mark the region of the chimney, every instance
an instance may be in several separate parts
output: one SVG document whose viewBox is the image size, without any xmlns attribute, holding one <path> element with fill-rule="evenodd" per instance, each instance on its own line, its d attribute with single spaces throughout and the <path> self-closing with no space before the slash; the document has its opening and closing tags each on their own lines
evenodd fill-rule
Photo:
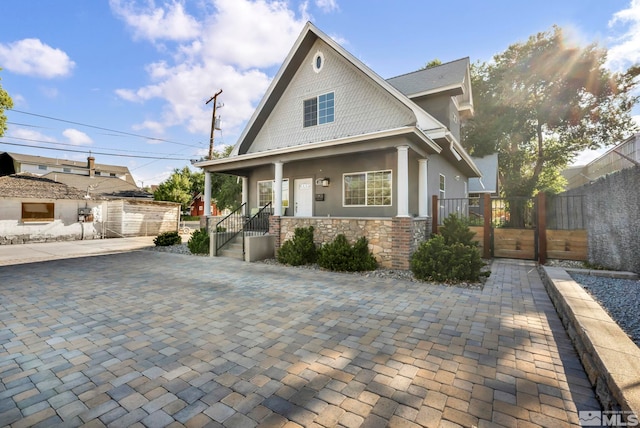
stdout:
<svg viewBox="0 0 640 428">
<path fill-rule="evenodd" d="M 90 155 L 87 159 L 87 166 L 89 171 L 89 175 L 90 177 L 94 177 L 95 175 L 95 158 L 91 156 Z"/>
</svg>

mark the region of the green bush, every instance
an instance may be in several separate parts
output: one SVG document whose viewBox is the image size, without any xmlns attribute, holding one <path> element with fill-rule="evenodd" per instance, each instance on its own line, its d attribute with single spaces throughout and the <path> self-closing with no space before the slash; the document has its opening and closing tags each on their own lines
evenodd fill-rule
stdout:
<svg viewBox="0 0 640 428">
<path fill-rule="evenodd" d="M 323 268 L 335 271 L 346 271 L 350 272 L 375 270 L 377 267 L 377 261 L 368 249 L 368 241 L 365 237 L 361 237 L 352 247 L 343 234 L 339 234 L 331 243 L 326 244 L 320 249 L 318 257 L 318 264 Z"/>
<path fill-rule="evenodd" d="M 290 240 L 284 242 L 278 251 L 277 256 L 277 260 L 281 263 L 296 266 L 314 263 L 317 258 L 317 250 L 313 240 L 314 234 L 314 230 L 313 226 L 306 228 L 296 228 L 294 232 L 294 237 Z"/>
<path fill-rule="evenodd" d="M 410 264 L 410 268 L 416 278 L 422 280 L 444 282 L 469 281 L 479 281 L 480 271 L 483 265 L 478 248 L 472 245 L 465 245 L 459 242 L 448 244 L 442 235 L 435 235 L 430 240 L 423 242 L 413 254 Z"/>
<path fill-rule="evenodd" d="M 200 228 L 202 229 L 193 232 L 187 244 L 189 249 L 192 254 L 208 254 L 209 250 L 210 240 L 208 232 L 206 228 Z"/>
<path fill-rule="evenodd" d="M 165 232 L 158 235 L 153 241 L 156 246 L 169 246 L 181 244 L 182 240 L 180 236 L 177 231 L 168 231 L 170 232 Z"/>
<path fill-rule="evenodd" d="M 440 234 L 444 239 L 446 244 L 449 245 L 456 243 L 460 243 L 467 246 L 478 246 L 477 242 L 472 240 L 476 233 L 470 230 L 468 220 L 459 216 L 452 212 L 448 217 L 443 220 L 443 224 L 440 228 Z"/>
</svg>

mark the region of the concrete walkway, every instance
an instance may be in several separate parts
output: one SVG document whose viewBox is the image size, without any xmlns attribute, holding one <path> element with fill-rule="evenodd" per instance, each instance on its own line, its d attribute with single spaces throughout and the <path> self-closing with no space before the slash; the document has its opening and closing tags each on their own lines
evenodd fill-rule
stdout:
<svg viewBox="0 0 640 428">
<path fill-rule="evenodd" d="M 109 254 L 130 251 L 146 247 L 153 246 L 154 235 L 147 237 L 119 238 L 76 241 L 49 242 L 43 243 L 33 243 L 10 245 L 0 245 L 0 266 L 70 258 L 83 257 L 101 254 Z"/>
<path fill-rule="evenodd" d="M 402 426 L 484 427 L 579 426 L 578 410 L 600 410 L 583 369 L 538 276 L 533 263 L 502 260 L 493 263 L 492 276 L 482 291 L 240 262 L 228 259 L 187 256 L 147 251 L 0 267 L 0 427 L 49 426 L 65 422 L 67 426 L 224 426 L 228 427 L 281 426 L 367 427 Z"/>
</svg>

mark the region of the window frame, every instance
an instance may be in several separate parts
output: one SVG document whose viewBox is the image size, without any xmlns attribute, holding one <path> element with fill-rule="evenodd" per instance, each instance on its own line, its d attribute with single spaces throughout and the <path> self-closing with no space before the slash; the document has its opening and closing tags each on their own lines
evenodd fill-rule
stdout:
<svg viewBox="0 0 640 428">
<path fill-rule="evenodd" d="M 55 203 L 51 202 L 21 202 L 21 220 L 23 223 L 32 222 L 53 222 L 55 219 Z M 25 216 L 25 213 L 29 212 L 32 213 L 38 213 L 42 211 L 35 211 L 25 210 L 26 206 L 30 205 L 44 205 L 46 210 L 46 214 L 38 217 L 33 217 Z"/>
<path fill-rule="evenodd" d="M 377 170 L 343 173 L 342 178 L 342 204 L 343 208 L 364 207 L 389 207 L 393 206 L 393 169 L 385 169 L 383 170 Z M 389 204 L 369 204 L 369 198 L 372 197 L 376 199 L 377 195 L 369 196 L 369 174 L 376 174 L 378 173 L 388 173 L 389 193 L 388 197 L 389 199 Z M 364 175 L 364 204 L 347 204 L 346 201 L 347 196 L 345 180 L 347 176 L 356 176 L 359 175 Z M 378 196 L 379 197 L 385 198 L 385 196 Z"/>
<path fill-rule="evenodd" d="M 314 126 L 324 125 L 335 122 L 335 92 L 333 91 L 303 100 L 303 128 L 310 128 Z M 324 101 L 320 99 L 324 97 Z"/>
<path fill-rule="evenodd" d="M 275 180 L 258 180 L 256 185 L 257 193 L 256 195 L 257 207 L 260 208 L 264 207 L 268 202 L 262 203 L 260 199 L 261 195 L 260 188 L 260 184 L 265 183 L 271 183 L 271 200 L 272 206 L 275 199 Z M 289 207 L 289 178 L 282 179 L 282 188 L 283 201 L 282 207 L 287 208 Z"/>
<path fill-rule="evenodd" d="M 446 199 L 446 176 L 443 174 L 439 174 L 439 198 L 442 199 Z"/>
</svg>

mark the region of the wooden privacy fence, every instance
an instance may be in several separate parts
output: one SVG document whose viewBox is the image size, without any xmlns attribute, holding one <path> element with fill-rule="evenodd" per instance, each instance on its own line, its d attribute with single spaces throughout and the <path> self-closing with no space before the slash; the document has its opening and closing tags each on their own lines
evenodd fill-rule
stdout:
<svg viewBox="0 0 640 428">
<path fill-rule="evenodd" d="M 487 194 L 479 198 L 464 198 L 440 199 L 435 195 L 432 201 L 433 233 L 437 233 L 444 219 L 452 213 L 468 219 L 471 230 L 477 233 L 474 238 L 478 243 L 484 258 L 499 257 L 537 260 L 543 264 L 547 258 L 577 260 L 586 260 L 588 249 L 583 196 L 548 196 L 541 193 L 533 198 L 507 198 L 491 197 Z"/>
</svg>

